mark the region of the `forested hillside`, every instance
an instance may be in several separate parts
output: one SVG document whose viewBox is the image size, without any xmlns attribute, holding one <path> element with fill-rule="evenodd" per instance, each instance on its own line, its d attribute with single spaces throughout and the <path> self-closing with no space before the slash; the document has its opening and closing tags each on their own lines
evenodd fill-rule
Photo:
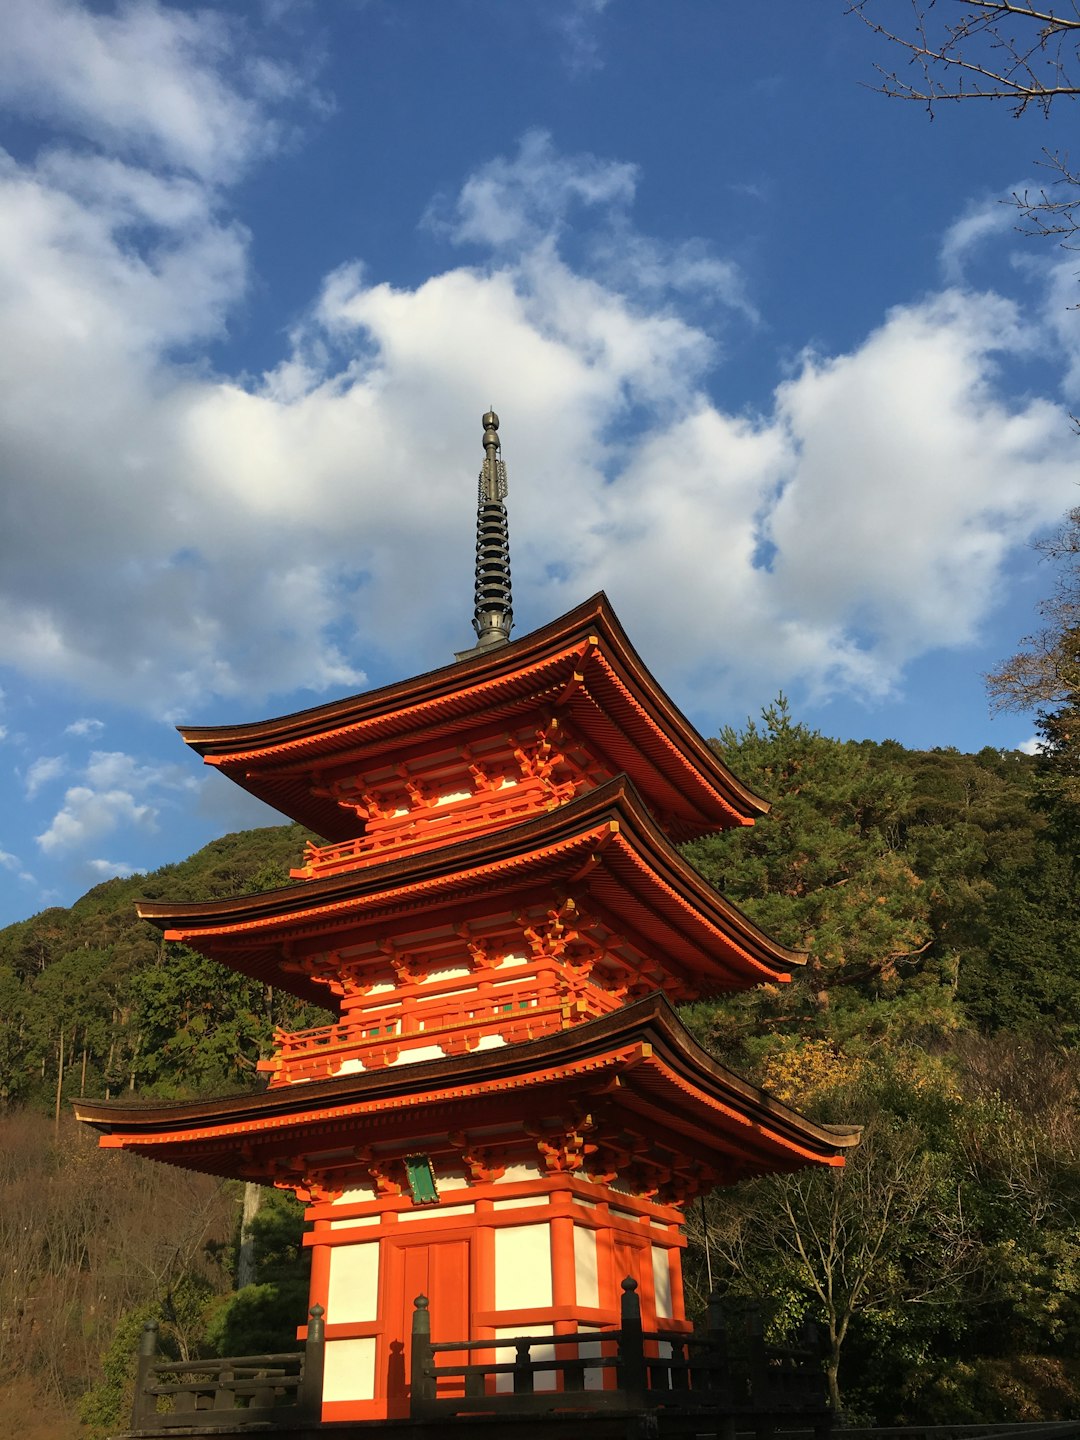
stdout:
<svg viewBox="0 0 1080 1440">
<path fill-rule="evenodd" d="M 1080 1406 L 1080 943 L 1075 814 L 1047 762 L 1013 752 L 906 751 L 898 745 L 832 741 L 797 724 L 781 701 L 740 732 L 724 731 L 714 744 L 732 770 L 775 805 L 754 828 L 699 842 L 686 852 L 705 875 L 775 937 L 810 954 L 794 983 L 688 1007 L 684 1018 L 717 1057 L 815 1117 L 865 1125 L 863 1143 L 844 1171 L 760 1181 L 721 1192 L 690 1216 L 689 1293 L 702 1303 L 708 1269 L 727 1292 L 768 1294 L 777 1334 L 812 1316 L 830 1329 L 830 1376 L 848 1413 L 882 1422 L 1059 1417 Z M 170 944 L 133 916 L 134 898 L 204 899 L 285 884 L 306 834 L 294 826 L 225 837 L 178 866 L 97 887 L 68 910 L 52 909 L 0 933 L 0 1421 L 35 1410 L 38 1440 L 82 1433 L 78 1420 L 109 1426 L 122 1416 L 126 1368 L 140 1321 L 153 1312 L 179 1355 L 200 1347 L 228 1354 L 263 1335 L 277 1308 L 294 1324 L 303 1308 L 295 1216 L 281 1199 L 263 1209 L 254 1283 L 234 1294 L 241 1190 L 95 1150 L 92 1137 L 77 1133 L 57 1099 L 81 1093 L 178 1096 L 249 1087 L 274 1025 L 318 1024 L 318 1014 Z"/>
</svg>

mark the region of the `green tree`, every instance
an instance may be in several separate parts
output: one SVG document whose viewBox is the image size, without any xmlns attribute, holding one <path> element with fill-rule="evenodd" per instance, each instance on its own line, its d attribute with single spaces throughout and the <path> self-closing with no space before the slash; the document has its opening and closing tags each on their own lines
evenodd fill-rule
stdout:
<svg viewBox="0 0 1080 1440">
<path fill-rule="evenodd" d="M 809 954 L 805 970 L 788 987 L 767 986 L 719 1004 L 692 1009 L 688 1017 L 700 1032 L 711 1025 L 714 1040 L 738 1063 L 756 1064 L 788 1034 L 802 1038 L 841 1037 L 869 1021 L 879 1029 L 947 1025 L 950 994 L 928 955 L 932 944 L 929 891 L 900 848 L 900 823 L 911 797 L 911 780 L 899 766 L 870 756 L 861 747 L 832 740 L 794 720 L 783 696 L 740 732 L 727 728 L 713 744 L 731 769 L 772 803 L 770 814 L 752 827 L 697 841 L 685 850 L 704 875 L 770 935 Z M 865 1002 L 878 1001 L 872 1021 Z"/>
<path fill-rule="evenodd" d="M 225 1298 L 214 1314 L 207 1331 L 207 1345 L 218 1354 L 281 1353 L 297 1349 L 296 1328 L 305 1323 L 309 1289 L 310 1251 L 303 1247 L 303 1208 L 291 1194 L 266 1188 L 260 1207 L 250 1224 L 254 1249 L 254 1281 Z"/>
<path fill-rule="evenodd" d="M 973 1246 L 957 1185 L 957 1163 L 949 1145 L 950 1127 L 940 1097 L 929 1093 L 916 1074 L 893 1070 L 833 1090 L 830 1108 L 864 1121 L 862 1139 L 840 1170 L 815 1167 L 792 1175 L 770 1176 L 714 1195 L 707 1208 L 712 1253 L 739 1291 L 770 1297 L 774 1327 L 784 1333 L 808 1317 L 821 1322 L 827 1336 L 826 1372 L 832 1405 L 841 1410 L 843 1361 L 854 1328 L 885 1327 L 895 1340 L 910 1324 L 910 1314 L 920 1306 L 954 1300 L 973 1259 Z"/>
</svg>

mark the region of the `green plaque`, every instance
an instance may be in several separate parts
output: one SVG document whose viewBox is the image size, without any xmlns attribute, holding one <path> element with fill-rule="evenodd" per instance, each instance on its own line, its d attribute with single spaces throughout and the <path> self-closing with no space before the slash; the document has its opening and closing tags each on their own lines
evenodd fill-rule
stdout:
<svg viewBox="0 0 1080 1440">
<path fill-rule="evenodd" d="M 406 1173 L 412 1201 L 417 1205 L 436 1204 L 440 1201 L 432 1166 L 429 1157 L 422 1155 L 405 1156 Z"/>
</svg>

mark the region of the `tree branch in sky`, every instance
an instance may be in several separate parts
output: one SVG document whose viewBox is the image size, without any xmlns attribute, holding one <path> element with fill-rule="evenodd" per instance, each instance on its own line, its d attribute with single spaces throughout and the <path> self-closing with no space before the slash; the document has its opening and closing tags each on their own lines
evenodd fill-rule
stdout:
<svg viewBox="0 0 1080 1440">
<path fill-rule="evenodd" d="M 1077 76 L 1077 49 L 1080 45 L 1080 8 L 1074 3 L 1041 7 L 1012 0 L 908 0 L 909 18 L 904 26 L 880 20 L 880 0 L 860 0 L 850 8 L 873 32 L 905 52 L 914 79 L 881 65 L 876 67 L 881 78 L 878 88 L 889 97 L 919 101 L 931 107 L 938 101 L 979 99 L 1011 101 L 1016 116 L 1035 104 L 1047 115 L 1055 98 L 1080 94 Z"/>
</svg>

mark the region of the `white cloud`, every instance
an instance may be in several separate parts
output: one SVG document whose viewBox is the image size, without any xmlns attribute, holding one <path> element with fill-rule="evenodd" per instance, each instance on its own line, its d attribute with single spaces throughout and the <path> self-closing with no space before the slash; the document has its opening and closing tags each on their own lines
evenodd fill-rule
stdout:
<svg viewBox="0 0 1080 1440">
<path fill-rule="evenodd" d="M 1042 753 L 1045 743 L 1041 736 L 1036 735 L 1021 743 L 1016 748 L 1021 752 L 1028 755 L 1036 755 Z"/>
<path fill-rule="evenodd" d="M 21 867 L 21 862 L 17 856 L 12 853 L 0 849 L 0 867 L 17 872 Z"/>
<path fill-rule="evenodd" d="M 1017 216 L 1015 208 L 1010 208 L 1007 195 L 968 204 L 963 213 L 946 231 L 939 252 L 945 278 L 950 285 L 962 283 L 967 263 L 975 252 L 988 241 L 999 238 L 1015 228 Z"/>
<path fill-rule="evenodd" d="M 124 752 L 93 751 L 85 768 L 84 778 L 91 787 L 99 790 L 123 788 L 136 793 L 144 793 L 152 789 L 195 790 L 199 788 L 199 778 L 180 765 L 146 765 Z"/>
<path fill-rule="evenodd" d="M 513 157 L 496 157 L 476 169 L 453 200 L 442 197 L 429 208 L 426 222 L 458 245 L 479 245 L 506 259 L 530 255 L 547 262 L 561 237 L 573 228 L 575 241 L 581 242 L 587 274 L 624 299 L 631 297 L 652 303 L 673 296 L 715 301 L 755 318 L 738 265 L 716 254 L 704 240 L 664 242 L 636 230 L 630 214 L 640 176 L 637 166 L 584 153 L 568 156 L 557 151 L 547 130 L 526 131 Z"/>
<path fill-rule="evenodd" d="M 118 46 L 87 78 L 62 65 L 42 105 L 53 119 L 76 117 L 109 154 L 62 147 L 0 171 L 0 425 L 11 506 L 0 528 L 0 663 L 163 713 L 193 714 L 210 694 L 261 705 L 269 693 L 357 689 L 367 664 L 391 654 L 401 671 L 444 660 L 467 640 L 478 414 L 490 401 L 503 413 L 519 613 L 542 619 L 604 585 L 648 654 L 666 656 L 665 680 L 731 696 L 792 681 L 880 696 L 918 654 L 971 641 L 997 601 L 1007 551 L 1071 504 L 1074 445 L 1063 410 L 1041 399 L 1008 404 L 995 371 L 1000 357 L 1055 342 L 1045 325 L 1024 325 L 1001 297 L 950 292 L 898 309 L 845 356 L 807 355 L 760 416 L 727 415 L 708 390 L 726 326 L 751 323 L 755 310 L 737 266 L 703 242 L 667 243 L 641 233 L 632 220 L 636 167 L 594 155 L 563 156 L 542 132 L 527 134 L 514 155 L 487 161 L 437 210 L 443 234 L 474 257 L 411 288 L 396 289 L 351 263 L 330 274 L 278 367 L 247 384 L 184 363 L 193 346 L 221 333 L 246 292 L 249 236 L 225 211 L 221 182 L 264 145 L 253 88 L 237 82 L 235 31 L 206 12 L 127 5 L 108 18 L 44 0 L 46 27 L 65 58 L 80 34 L 98 57 L 106 30 Z M 123 825 L 151 824 L 155 808 L 193 782 L 116 752 L 97 752 L 40 840 L 44 849 L 82 846 Z M 113 65 L 138 54 L 167 72 L 163 94 L 180 97 L 139 141 L 145 92 L 112 101 Z M 21 21 L 16 43 L 28 76 L 41 74 L 39 43 Z M 239 144 L 211 161 L 212 134 L 233 115 Z M 189 118 L 187 95 L 208 96 L 204 121 Z M 147 168 L 148 144 L 170 168 Z"/>
<path fill-rule="evenodd" d="M 33 798 L 42 787 L 64 774 L 68 767 L 66 757 L 44 756 L 33 761 L 27 769 L 25 776 L 25 789 L 28 798 Z"/>
<path fill-rule="evenodd" d="M 564 63 L 572 76 L 583 77 L 604 67 L 597 30 L 600 17 L 607 8 L 611 0 L 556 0 L 546 8 L 547 17 L 562 38 L 564 47 Z"/>
<path fill-rule="evenodd" d="M 620 212 L 633 201 L 639 171 L 635 165 L 586 155 L 566 156 L 556 150 L 547 131 L 531 130 L 524 135 L 514 158 L 497 157 L 485 163 L 465 181 L 459 194 L 448 205 L 445 199 L 430 212 L 432 222 L 445 228 L 456 244 L 472 243 L 495 248 L 534 248 L 540 238 L 559 234 L 577 209 L 615 206 Z"/>
<path fill-rule="evenodd" d="M 118 830 L 156 831 L 162 806 L 175 805 L 182 796 L 200 791 L 201 779 L 180 765 L 145 764 L 126 752 L 93 751 L 79 775 L 80 783 L 67 788 L 62 804 L 45 830 L 35 838 L 42 851 L 49 855 L 73 853 Z"/>
<path fill-rule="evenodd" d="M 7 738 L 8 732 L 7 728 L 0 724 L 0 742 Z"/>
<path fill-rule="evenodd" d="M 207 8 L 193 11 L 147 1 L 119 3 L 112 14 L 95 12 L 70 0 L 3 0 L 0 9 L 5 41 L 0 51 L 0 86 L 10 102 L 41 120 L 74 126 L 90 139 L 139 159 L 179 167 L 211 180 L 231 179 L 255 157 L 274 147 L 278 126 L 268 121 L 260 97 L 269 90 L 291 94 L 296 83 L 288 69 L 261 57 L 246 65 L 243 28 Z"/>
<path fill-rule="evenodd" d="M 64 734 L 82 738 L 92 738 L 101 734 L 105 728 L 104 723 L 94 717 L 82 717 L 65 727 Z"/>
<path fill-rule="evenodd" d="M 85 862 L 87 868 L 99 879 L 119 878 L 126 878 L 138 873 L 138 868 L 124 862 L 112 861 L 104 859 L 92 859 Z"/>
<path fill-rule="evenodd" d="M 104 837 L 123 825 L 137 827 L 152 831 L 156 829 L 157 811 L 150 805 L 137 802 L 129 792 L 121 790 L 99 792 L 85 786 L 73 786 L 66 792 L 63 805 L 44 832 L 36 837 L 38 845 L 48 855 L 74 851 L 90 842 Z"/>
</svg>

